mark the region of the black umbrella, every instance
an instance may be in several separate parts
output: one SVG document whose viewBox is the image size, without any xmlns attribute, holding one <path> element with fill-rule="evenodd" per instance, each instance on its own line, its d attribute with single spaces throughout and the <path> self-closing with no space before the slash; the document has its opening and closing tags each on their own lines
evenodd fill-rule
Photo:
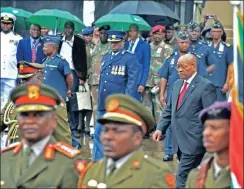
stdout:
<svg viewBox="0 0 244 189">
<path fill-rule="evenodd" d="M 122 13 L 138 15 L 145 19 L 151 26 L 154 26 L 159 24 L 162 25 L 168 25 L 173 24 L 180 21 L 177 15 L 166 6 L 162 4 L 158 3 L 154 1 L 126 1 L 115 7 L 112 11 L 110 11 L 111 14 L 116 13 Z"/>
</svg>

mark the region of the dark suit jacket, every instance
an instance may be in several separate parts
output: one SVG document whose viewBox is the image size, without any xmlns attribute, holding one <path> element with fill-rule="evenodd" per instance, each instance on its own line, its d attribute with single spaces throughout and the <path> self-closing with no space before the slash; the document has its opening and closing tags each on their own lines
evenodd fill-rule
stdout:
<svg viewBox="0 0 244 189">
<path fill-rule="evenodd" d="M 173 139 L 173 153 L 177 153 L 178 146 L 182 153 L 194 155 L 206 152 L 203 146 L 202 135 L 204 128 L 198 118 L 200 111 L 205 108 L 209 106 L 215 102 L 217 97 L 215 87 L 211 82 L 201 76 L 196 75 L 188 87 L 185 95 L 182 101 L 178 110 L 177 109 L 177 104 L 180 91 L 184 81 L 180 79 L 176 81 L 173 87 L 172 97 L 170 101 L 167 105 L 162 114 L 162 123 L 157 126 L 157 130 L 159 130 L 164 133 L 171 123 Z"/>
<path fill-rule="evenodd" d="M 150 46 L 147 42 L 143 41 L 140 37 L 139 43 L 138 41 L 134 54 L 135 53 L 138 59 L 140 67 L 140 70 L 139 85 L 144 86 L 145 86 L 148 78 L 150 68 L 151 50 Z M 130 45 L 130 41 L 127 41 L 125 44 L 124 48 L 127 50 L 129 49 Z"/>
<path fill-rule="evenodd" d="M 85 81 L 87 76 L 87 61 L 86 48 L 85 41 L 81 38 L 75 35 L 74 37 L 74 41 L 72 51 L 72 56 L 74 67 L 78 77 L 83 80 Z M 60 45 L 59 54 L 61 49 L 63 41 L 61 41 Z"/>
<path fill-rule="evenodd" d="M 25 38 L 21 40 L 20 40 L 18 45 L 16 57 L 17 58 L 17 62 L 22 61 L 32 62 L 32 52 L 31 41 L 30 37 L 26 38 Z M 43 42 L 40 38 L 37 48 L 36 59 L 36 63 L 43 63 L 43 59 L 46 57 L 43 51 Z"/>
</svg>

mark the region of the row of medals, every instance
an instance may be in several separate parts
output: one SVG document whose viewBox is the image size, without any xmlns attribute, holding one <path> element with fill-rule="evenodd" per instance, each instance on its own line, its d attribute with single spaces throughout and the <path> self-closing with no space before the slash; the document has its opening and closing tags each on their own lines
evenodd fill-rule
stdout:
<svg viewBox="0 0 244 189">
<path fill-rule="evenodd" d="M 112 69 L 111 74 L 116 75 L 125 75 L 125 66 L 112 66 Z"/>
</svg>

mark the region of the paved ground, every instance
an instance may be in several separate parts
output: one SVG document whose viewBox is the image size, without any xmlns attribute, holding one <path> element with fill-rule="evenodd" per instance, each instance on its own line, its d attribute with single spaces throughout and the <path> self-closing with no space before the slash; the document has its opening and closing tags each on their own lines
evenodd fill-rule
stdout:
<svg viewBox="0 0 244 189">
<path fill-rule="evenodd" d="M 160 141 L 159 143 L 155 143 L 151 138 L 147 139 L 144 139 L 142 148 L 148 155 L 157 159 L 161 161 L 164 154 L 164 140 Z M 90 159 L 92 155 L 93 141 L 93 140 L 86 136 L 82 136 L 80 140 L 81 140 L 81 144 L 83 145 L 81 150 L 83 155 L 87 157 L 87 159 Z M 169 167 L 169 169 L 173 172 L 171 173 L 175 173 L 178 165 L 178 162 L 176 161 L 176 157 L 174 157 L 174 161 L 166 162 L 165 162 Z"/>
</svg>

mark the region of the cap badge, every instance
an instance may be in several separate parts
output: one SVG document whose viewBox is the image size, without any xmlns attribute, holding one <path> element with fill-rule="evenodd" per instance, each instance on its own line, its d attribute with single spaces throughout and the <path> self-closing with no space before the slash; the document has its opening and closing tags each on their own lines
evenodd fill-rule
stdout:
<svg viewBox="0 0 244 189">
<path fill-rule="evenodd" d="M 112 39 L 116 39 L 116 35 L 112 35 Z"/>
<path fill-rule="evenodd" d="M 116 99 L 111 99 L 113 100 L 110 100 L 107 106 L 107 111 L 110 112 L 116 111 L 119 107 L 120 106 L 120 102 Z"/>
<path fill-rule="evenodd" d="M 3 19 L 6 21 L 9 20 L 9 16 L 7 15 L 5 15 Z"/>
<path fill-rule="evenodd" d="M 20 67 L 20 71 L 24 69 L 24 65 L 20 65 L 19 69 Z"/>
<path fill-rule="evenodd" d="M 38 99 L 40 95 L 39 90 L 40 92 L 40 88 L 37 86 L 29 86 L 28 89 L 28 98 L 31 99 Z"/>
</svg>

